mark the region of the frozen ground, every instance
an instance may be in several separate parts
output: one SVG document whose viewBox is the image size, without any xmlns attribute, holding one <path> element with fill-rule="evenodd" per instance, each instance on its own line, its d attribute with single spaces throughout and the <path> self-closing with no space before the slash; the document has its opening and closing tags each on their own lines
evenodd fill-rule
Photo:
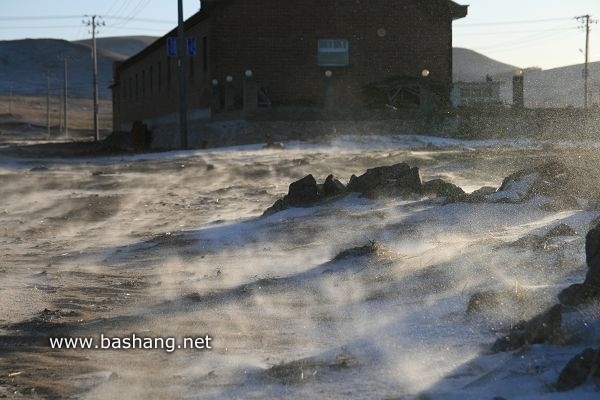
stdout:
<svg viewBox="0 0 600 400">
<path fill-rule="evenodd" d="M 569 393 L 558 393 L 552 388 L 564 363 L 583 348 L 600 345 L 598 307 L 592 306 L 564 314 L 564 343 L 535 345 L 513 352 L 490 354 L 491 344 L 520 320 L 529 318 L 557 302 L 556 294 L 569 284 L 582 281 L 585 274 L 584 237 L 590 222 L 600 214 L 594 206 L 550 212 L 536 199 L 522 204 L 447 204 L 435 199 L 369 200 L 353 195 L 311 208 L 291 209 L 260 219 L 261 213 L 287 191 L 289 183 L 311 173 L 321 182 L 332 172 L 344 183 L 369 168 L 403 162 L 420 167 L 424 180 L 443 178 L 470 192 L 483 186 L 498 187 L 509 173 L 557 157 L 580 172 L 581 185 L 588 185 L 592 194 L 598 188 L 600 151 L 596 143 L 470 142 L 414 136 L 390 137 L 342 137 L 327 145 L 290 143 L 286 151 L 262 150 L 260 146 L 87 159 L 32 159 L 4 156 L 0 166 L 0 396 L 20 398 L 170 398 L 210 399 L 251 398 L 470 399 L 585 399 L 598 397 L 597 381 Z M 50 349 L 48 337 L 94 337 L 129 337 L 133 334 L 150 338 L 212 337 L 212 349 L 110 349 Z M 527 234 L 544 234 L 561 222 L 573 228 L 578 235 L 555 238 L 543 248 L 514 245 Z M 472 294 L 493 289 L 503 293 L 505 301 L 468 314 L 466 309 Z M 342 251 L 372 242 L 380 244 L 377 252 L 361 256 L 335 257 Z"/>
</svg>

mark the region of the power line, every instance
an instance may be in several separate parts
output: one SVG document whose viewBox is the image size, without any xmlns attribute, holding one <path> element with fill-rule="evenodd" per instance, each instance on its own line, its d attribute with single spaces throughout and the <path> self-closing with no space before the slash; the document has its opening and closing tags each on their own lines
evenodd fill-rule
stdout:
<svg viewBox="0 0 600 400">
<path fill-rule="evenodd" d="M 176 24 L 176 21 L 172 20 L 155 19 L 139 18 L 131 18 L 114 16 L 110 15 L 106 15 L 105 18 L 107 18 L 115 20 L 121 20 L 141 22 L 156 23 L 172 24 Z"/>
<path fill-rule="evenodd" d="M 562 28 L 558 28 L 554 28 L 539 30 L 531 30 L 509 31 L 504 30 L 502 31 L 480 32 L 463 33 L 457 34 L 462 37 L 469 36 L 494 35 L 510 35 L 521 34 L 532 33 L 555 32 L 559 30 L 565 31 L 578 29 L 572 27 L 568 28 L 564 27 Z"/>
<path fill-rule="evenodd" d="M 105 12 L 103 15 L 109 15 L 117 4 L 119 4 L 120 1 L 118 0 L 114 0 L 111 5 Z"/>
<path fill-rule="evenodd" d="M 480 26 L 503 25 L 525 24 L 538 23 L 550 22 L 557 21 L 563 21 L 572 20 L 572 18 L 563 17 L 561 18 L 537 19 L 531 20 L 524 20 L 502 21 L 495 22 L 477 23 L 459 23 L 453 26 L 453 28 L 474 27 Z"/>
<path fill-rule="evenodd" d="M 43 26 L 37 25 L 25 26 L 21 25 L 19 26 L 0 26 L 0 30 L 16 30 L 25 29 L 29 30 L 34 29 L 56 29 L 75 28 L 79 26 L 80 25 L 59 25 Z"/>
<path fill-rule="evenodd" d="M 570 28 L 566 25 L 562 25 L 553 29 L 549 32 L 548 30 L 539 32 L 535 34 L 527 36 L 517 39 L 513 39 L 497 43 L 491 43 L 483 47 L 479 47 L 478 50 L 486 50 L 504 48 L 513 48 L 527 46 L 532 42 L 543 40 L 560 35 L 563 35 L 566 30 L 573 30 L 577 28 Z"/>
<path fill-rule="evenodd" d="M 62 16 L 0 16 L 0 20 L 9 20 L 7 21 L 14 20 L 46 20 L 67 19 L 80 18 L 80 15 L 66 15 Z"/>
</svg>

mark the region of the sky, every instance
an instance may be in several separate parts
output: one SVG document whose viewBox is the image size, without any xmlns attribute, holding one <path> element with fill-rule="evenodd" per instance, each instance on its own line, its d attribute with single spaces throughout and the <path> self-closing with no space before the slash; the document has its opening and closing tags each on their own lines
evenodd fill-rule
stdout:
<svg viewBox="0 0 600 400">
<path fill-rule="evenodd" d="M 544 69 L 567 65 L 578 64 L 584 62 L 585 34 L 582 23 L 574 17 L 590 14 L 592 21 L 600 17 L 600 0 L 456 0 L 461 4 L 469 4 L 469 16 L 454 23 L 454 46 L 472 49 L 496 60 L 520 67 L 540 67 Z M 0 0 L 0 40 L 8 40 L 28 38 L 57 38 L 69 40 L 85 39 L 90 37 L 89 28 L 81 21 L 87 21 L 91 15 L 98 15 L 105 24 L 98 29 L 98 37 L 138 35 L 161 36 L 174 27 L 177 21 L 177 0 L 109 0 L 101 1 L 77 0 Z M 589 50 L 590 61 L 600 60 L 600 25 L 593 23 L 591 27 Z M 183 0 L 184 18 L 189 17 L 199 9 L 200 0 Z"/>
</svg>

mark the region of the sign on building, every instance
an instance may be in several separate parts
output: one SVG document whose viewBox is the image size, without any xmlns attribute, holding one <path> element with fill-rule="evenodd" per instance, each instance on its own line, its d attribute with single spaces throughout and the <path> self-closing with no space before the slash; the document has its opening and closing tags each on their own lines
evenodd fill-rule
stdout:
<svg viewBox="0 0 600 400">
<path fill-rule="evenodd" d="M 196 56 L 197 52 L 196 40 L 195 37 L 188 37 L 187 40 L 187 48 L 188 56 L 192 57 Z"/>
<path fill-rule="evenodd" d="M 168 57 L 174 57 L 178 55 L 177 48 L 177 37 L 169 37 L 166 42 L 167 52 Z M 189 37 L 186 39 L 187 55 L 193 57 L 197 55 L 197 46 L 195 37 Z"/>
<path fill-rule="evenodd" d="M 177 56 L 177 42 L 176 38 L 172 37 L 168 38 L 167 39 L 167 56 L 172 57 L 173 57 Z"/>
</svg>

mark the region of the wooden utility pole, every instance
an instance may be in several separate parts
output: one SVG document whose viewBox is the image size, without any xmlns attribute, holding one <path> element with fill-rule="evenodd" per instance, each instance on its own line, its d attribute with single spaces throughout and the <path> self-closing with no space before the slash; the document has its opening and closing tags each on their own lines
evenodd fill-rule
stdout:
<svg viewBox="0 0 600 400">
<path fill-rule="evenodd" d="M 182 0 L 178 0 L 178 13 L 177 48 L 178 70 L 179 92 L 179 105 L 180 127 L 180 144 L 183 149 L 187 149 L 188 145 L 187 112 L 187 94 L 185 78 L 185 57 L 186 50 L 184 26 Z"/>
<path fill-rule="evenodd" d="M 68 58 L 64 55 L 64 85 L 63 89 L 64 95 L 63 99 L 64 105 L 63 103 L 64 119 L 64 129 L 65 137 L 69 138 L 68 137 L 68 99 L 67 101 L 68 95 Z"/>
<path fill-rule="evenodd" d="M 584 109 L 588 109 L 589 87 L 588 83 L 589 71 L 588 67 L 589 61 L 589 41 L 590 27 L 590 23 L 594 23 L 598 21 L 591 20 L 591 16 L 588 14 L 576 17 L 577 20 L 582 21 L 585 25 L 585 34 L 586 32 L 585 41 L 585 47 L 584 54 L 585 58 L 583 74 L 584 82 Z"/>
<path fill-rule="evenodd" d="M 46 118 L 47 132 L 48 138 L 49 138 L 51 134 L 50 125 L 50 71 L 48 70 L 46 72 L 47 82 L 47 86 L 46 107 Z"/>
<path fill-rule="evenodd" d="M 94 116 L 93 114 L 94 122 L 94 137 L 95 141 L 99 141 L 100 137 L 99 132 L 99 115 L 98 94 L 97 73 L 98 75 L 97 66 L 97 58 L 96 35 L 96 30 L 97 26 L 103 26 L 105 25 L 104 21 L 99 22 L 97 19 L 102 18 L 96 15 L 92 15 L 90 20 L 84 23 L 91 27 L 92 41 L 92 48 L 93 70 L 93 106 Z"/>
</svg>

